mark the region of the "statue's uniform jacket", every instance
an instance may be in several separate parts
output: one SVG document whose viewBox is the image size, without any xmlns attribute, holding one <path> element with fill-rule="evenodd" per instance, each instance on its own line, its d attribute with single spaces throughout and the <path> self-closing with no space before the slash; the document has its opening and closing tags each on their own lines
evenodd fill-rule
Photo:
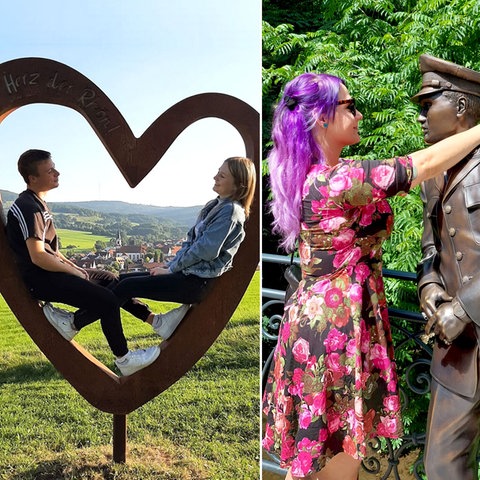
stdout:
<svg viewBox="0 0 480 480">
<path fill-rule="evenodd" d="M 470 398 L 474 396 L 478 386 L 478 353 L 480 332 L 480 149 L 477 149 L 444 175 L 440 175 L 422 184 L 422 199 L 425 203 L 424 214 L 424 230 L 422 240 L 423 257 L 418 270 L 419 291 L 428 283 L 436 283 L 443 286 L 450 296 L 456 297 L 472 321 L 458 338 L 449 346 L 435 341 L 431 368 L 432 376 L 443 386 L 456 393 Z"/>
</svg>

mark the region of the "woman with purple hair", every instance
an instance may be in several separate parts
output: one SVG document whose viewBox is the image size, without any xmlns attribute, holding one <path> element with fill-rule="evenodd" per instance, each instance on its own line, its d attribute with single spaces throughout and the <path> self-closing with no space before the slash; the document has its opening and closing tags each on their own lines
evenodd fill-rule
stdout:
<svg viewBox="0 0 480 480">
<path fill-rule="evenodd" d="M 274 115 L 272 135 L 274 145 L 269 155 L 269 164 L 272 194 L 273 230 L 282 236 L 282 248 L 291 253 L 298 241 L 302 278 L 296 291 L 287 301 L 263 401 L 267 422 L 263 446 L 269 451 L 279 454 L 282 467 L 288 468 L 286 479 L 306 478 L 313 480 L 356 480 L 368 440 L 378 436 L 397 438 L 402 434 L 399 397 L 393 347 L 382 276 L 381 246 L 393 228 L 393 217 L 387 198 L 410 189 L 454 165 L 480 143 L 480 126 L 450 137 L 429 147 L 406 156 L 382 160 L 349 160 L 340 157 L 343 147 L 359 142 L 358 122 L 363 118 L 342 79 L 331 75 L 306 73 L 287 83 Z"/>
</svg>

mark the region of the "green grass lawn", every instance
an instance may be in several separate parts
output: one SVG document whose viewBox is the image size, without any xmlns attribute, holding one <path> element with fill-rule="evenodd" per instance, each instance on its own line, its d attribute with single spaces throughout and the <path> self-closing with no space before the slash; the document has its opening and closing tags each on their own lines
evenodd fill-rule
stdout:
<svg viewBox="0 0 480 480">
<path fill-rule="evenodd" d="M 62 247 L 62 252 L 64 253 L 69 245 L 74 245 L 77 247 L 67 249 L 76 252 L 89 251 L 93 251 L 95 243 L 98 240 L 105 242 L 108 244 L 111 238 L 106 236 L 98 235 L 93 235 L 89 232 L 77 231 L 73 230 L 61 229 L 57 229 L 57 234 L 60 239 Z"/>
<path fill-rule="evenodd" d="M 0 480 L 66 479 L 153 480 L 161 479 L 180 480 L 196 479 L 201 480 L 254 480 L 259 478 L 259 345 L 260 279 L 257 271 L 244 297 L 224 331 L 206 354 L 187 375 L 162 394 L 128 415 L 127 464 L 112 464 L 112 416 L 95 409 L 64 380 L 31 340 L 0 297 L 0 469 Z M 81 331 L 76 340 L 109 367 L 113 367 L 113 359 L 97 322 Z M 124 329 L 131 348 L 145 347 L 156 340 L 149 327 L 123 311 Z M 157 311 L 166 311 L 172 304 L 148 302 Z"/>
</svg>

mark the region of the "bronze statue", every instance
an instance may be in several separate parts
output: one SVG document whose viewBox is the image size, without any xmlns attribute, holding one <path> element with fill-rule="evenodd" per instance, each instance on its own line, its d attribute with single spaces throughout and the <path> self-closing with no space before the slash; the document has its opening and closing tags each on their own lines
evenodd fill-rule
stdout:
<svg viewBox="0 0 480 480">
<path fill-rule="evenodd" d="M 480 429 L 479 349 L 480 327 L 480 167 L 480 149 L 476 148 L 451 170 L 422 184 L 422 199 L 424 203 L 424 230 L 422 240 L 422 259 L 418 268 L 418 289 L 421 307 L 427 323 L 425 331 L 436 335 L 431 368 L 432 377 L 431 398 L 428 417 L 426 446 L 424 458 L 426 473 L 429 480 L 449 479 L 454 480 L 477 479 L 476 453 Z M 480 73 L 470 69 L 427 55 L 420 55 L 420 68 L 423 76 L 421 90 L 411 99 L 420 105 L 419 121 L 427 144 L 432 144 L 454 134 L 472 128 L 480 119 Z"/>
</svg>

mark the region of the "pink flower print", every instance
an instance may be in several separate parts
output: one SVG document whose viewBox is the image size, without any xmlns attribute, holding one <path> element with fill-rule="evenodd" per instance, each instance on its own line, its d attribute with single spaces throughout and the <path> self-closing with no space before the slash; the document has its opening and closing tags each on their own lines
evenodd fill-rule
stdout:
<svg viewBox="0 0 480 480">
<path fill-rule="evenodd" d="M 387 200 L 383 200 L 385 201 L 379 201 L 377 204 L 377 211 L 383 214 L 390 213 L 391 213 L 391 208 Z"/>
<path fill-rule="evenodd" d="M 329 183 L 330 192 L 329 196 L 334 197 L 338 196 L 352 187 L 352 181 L 350 177 L 341 173 L 339 173 L 330 178 Z"/>
<path fill-rule="evenodd" d="M 325 166 L 317 163 L 314 163 L 310 168 L 308 175 L 309 177 L 312 176 L 316 176 L 320 173 L 324 172 L 325 170 Z"/>
<path fill-rule="evenodd" d="M 290 437 L 284 436 L 283 438 L 282 436 L 281 449 L 280 456 L 281 460 L 286 461 L 287 461 L 294 456 L 295 452 L 295 439 Z"/>
<path fill-rule="evenodd" d="M 326 200 L 324 199 L 320 199 L 322 200 L 312 200 L 311 205 L 311 207 L 312 213 L 317 214 L 321 212 L 324 209 L 326 204 Z"/>
<path fill-rule="evenodd" d="M 357 180 L 358 180 L 362 183 L 364 182 L 365 174 L 365 172 L 363 168 L 359 168 L 353 167 L 349 169 L 349 174 L 350 178 Z"/>
<path fill-rule="evenodd" d="M 313 415 L 318 416 L 320 416 L 324 414 L 326 410 L 326 392 L 320 392 L 318 393 L 317 393 L 313 396 L 312 401 L 311 408 Z"/>
<path fill-rule="evenodd" d="M 327 413 L 327 417 L 328 429 L 330 433 L 333 433 L 339 430 L 341 426 L 341 421 L 340 414 L 330 409 Z"/>
<path fill-rule="evenodd" d="M 306 303 L 306 309 L 305 313 L 310 320 L 312 320 L 317 316 L 323 313 L 322 312 L 323 299 L 316 296 L 312 296 Z"/>
<path fill-rule="evenodd" d="M 269 451 L 273 445 L 274 444 L 273 431 L 271 427 L 267 423 L 265 430 L 265 434 L 262 443 L 263 448 L 264 448 Z"/>
<path fill-rule="evenodd" d="M 378 435 L 380 436 L 389 437 L 396 436 L 397 432 L 397 419 L 395 418 L 386 417 L 380 416 L 380 422 L 377 427 Z"/>
<path fill-rule="evenodd" d="M 351 285 L 348 291 L 348 298 L 353 302 L 357 304 L 358 303 L 362 301 L 363 295 L 363 291 L 362 286 L 356 283 Z"/>
<path fill-rule="evenodd" d="M 300 384 L 302 382 L 304 373 L 305 373 L 303 369 L 301 368 L 295 368 L 292 377 L 292 383 L 296 384 Z"/>
<path fill-rule="evenodd" d="M 367 353 L 370 349 L 370 341 L 371 337 L 370 332 L 366 330 L 364 321 L 361 322 L 360 333 L 360 337 L 361 341 L 360 345 L 360 349 L 362 353 Z"/>
<path fill-rule="evenodd" d="M 347 435 L 343 440 L 343 449 L 346 453 L 355 458 L 357 457 L 356 445 L 351 437 L 352 436 Z"/>
<path fill-rule="evenodd" d="M 407 167 L 412 168 L 412 159 L 408 154 L 407 156 L 397 157 L 394 159 L 401 165 Z"/>
<path fill-rule="evenodd" d="M 392 380 L 388 382 L 387 387 L 388 391 L 391 392 L 396 392 L 397 388 L 397 382 L 396 380 Z"/>
<path fill-rule="evenodd" d="M 379 344 L 375 344 L 371 351 L 371 359 L 375 367 L 381 370 L 384 370 L 389 367 L 391 362 L 389 357 L 388 357 L 386 348 Z"/>
<path fill-rule="evenodd" d="M 292 412 L 294 408 L 293 399 L 289 396 L 282 395 L 283 403 L 283 407 L 285 415 L 291 415 Z M 283 387 L 282 390 L 283 391 L 284 391 Z"/>
<path fill-rule="evenodd" d="M 356 396 L 354 400 L 354 407 L 355 415 L 359 418 L 363 418 L 363 407 L 364 401 L 363 403 L 363 398 L 359 396 Z"/>
<path fill-rule="evenodd" d="M 324 442 L 327 440 L 328 436 L 328 430 L 324 428 L 322 429 L 320 429 L 319 432 L 318 441 L 320 442 Z"/>
<path fill-rule="evenodd" d="M 307 289 L 307 291 L 300 289 L 300 285 L 299 288 L 297 291 L 297 301 L 299 306 L 304 305 L 306 302 L 311 296 L 310 290 L 309 292 Z"/>
<path fill-rule="evenodd" d="M 289 321 L 287 322 L 289 326 L 289 330 L 288 333 L 290 336 L 290 324 L 294 324 L 293 325 L 297 324 L 299 320 L 298 315 L 298 310 L 299 310 L 297 305 L 290 305 L 288 313 L 288 317 Z"/>
<path fill-rule="evenodd" d="M 325 233 L 330 233 L 336 231 L 338 231 L 346 221 L 346 219 L 342 216 L 337 216 L 339 217 L 329 218 L 325 219 L 319 222 L 319 228 L 325 231 Z"/>
<path fill-rule="evenodd" d="M 348 262 L 349 265 L 355 265 L 361 257 L 361 247 L 355 247 L 351 249 L 346 249 L 338 252 L 335 256 L 333 263 L 334 268 L 339 268 L 343 266 Z"/>
<path fill-rule="evenodd" d="M 275 353 L 276 359 L 274 366 L 274 377 L 277 381 L 283 377 L 284 369 L 283 361 L 279 360 L 278 355 L 277 356 L 278 349 Z M 280 352 L 280 354 L 283 358 L 285 352 Z"/>
<path fill-rule="evenodd" d="M 310 245 L 306 242 L 301 241 L 299 245 L 299 254 L 303 264 L 308 264 L 311 260 L 311 250 Z"/>
<path fill-rule="evenodd" d="M 317 442 L 306 437 L 304 437 L 298 442 L 297 446 L 297 450 L 300 451 L 304 451 L 311 452 L 317 446 Z"/>
<path fill-rule="evenodd" d="M 290 337 L 290 323 L 288 322 L 284 322 L 282 326 L 281 336 L 281 340 L 283 343 L 287 343 Z"/>
<path fill-rule="evenodd" d="M 326 291 L 330 288 L 331 282 L 328 280 L 320 280 L 315 282 L 311 289 L 311 290 L 314 294 L 323 295 L 324 295 Z"/>
<path fill-rule="evenodd" d="M 309 426 L 312 420 L 312 413 L 304 405 L 301 412 L 299 416 L 299 425 L 301 429 L 307 429 Z"/>
<path fill-rule="evenodd" d="M 311 355 L 309 359 L 306 366 L 306 370 L 313 370 L 315 367 L 317 363 L 317 358 L 315 355 Z"/>
<path fill-rule="evenodd" d="M 386 231 L 390 234 L 393 228 L 394 220 L 394 219 L 393 215 L 391 215 L 387 217 L 386 227 Z"/>
<path fill-rule="evenodd" d="M 292 379 L 291 383 L 288 388 L 289 395 L 293 395 L 302 396 L 303 394 L 304 383 L 303 380 L 304 372 L 301 368 L 296 368 L 292 377 Z"/>
<path fill-rule="evenodd" d="M 350 308 L 344 305 L 343 305 L 338 308 L 335 311 L 331 320 L 332 323 L 338 328 L 340 328 L 346 326 L 350 318 L 350 312 L 351 314 Z"/>
<path fill-rule="evenodd" d="M 356 279 L 361 285 L 367 279 L 371 272 L 371 271 L 368 265 L 362 262 L 358 263 L 355 267 L 355 273 Z"/>
<path fill-rule="evenodd" d="M 373 198 L 375 202 L 381 201 L 386 198 L 386 191 L 376 188 L 372 188 L 372 198 Z"/>
<path fill-rule="evenodd" d="M 283 413 L 277 411 L 277 414 L 275 418 L 275 431 L 279 434 L 289 429 L 290 424 Z"/>
<path fill-rule="evenodd" d="M 307 180 L 304 182 L 302 192 L 302 198 L 304 198 L 308 195 L 311 185 L 311 184 L 308 177 Z"/>
<path fill-rule="evenodd" d="M 348 408 L 344 414 L 345 417 L 350 429 L 355 432 L 361 424 L 357 418 L 355 410 L 352 408 Z"/>
<path fill-rule="evenodd" d="M 364 430 L 366 434 L 372 432 L 373 428 L 373 422 L 375 418 L 376 414 L 374 410 L 375 409 L 370 409 L 363 417 Z"/>
<path fill-rule="evenodd" d="M 331 370 L 333 373 L 341 371 L 340 356 L 338 353 L 331 353 L 328 355 L 326 355 L 326 364 L 327 368 Z"/>
<path fill-rule="evenodd" d="M 340 233 L 332 239 L 332 245 L 333 249 L 338 250 L 342 249 L 349 246 L 353 243 L 355 236 L 354 230 L 350 229 L 346 229 Z"/>
<path fill-rule="evenodd" d="M 300 337 L 293 346 L 292 351 L 293 356 L 295 360 L 299 363 L 306 363 L 308 360 L 310 354 L 309 349 L 310 346 L 308 341 Z"/>
<path fill-rule="evenodd" d="M 311 470 L 312 466 L 312 461 L 313 461 L 311 453 L 303 451 L 298 453 L 298 455 L 293 461 L 291 467 L 291 473 L 293 477 L 303 477 L 309 474 Z"/>
<path fill-rule="evenodd" d="M 317 190 L 323 198 L 327 199 L 329 195 L 329 191 L 328 187 L 324 186 L 319 186 Z"/>
<path fill-rule="evenodd" d="M 374 202 L 363 207 L 361 211 L 362 213 L 359 223 L 360 225 L 365 226 L 371 225 L 373 221 L 373 214 L 375 213 L 376 209 L 376 204 L 375 206 Z"/>
<path fill-rule="evenodd" d="M 324 342 L 326 349 L 327 353 L 330 353 L 336 350 L 343 350 L 348 337 L 343 333 L 339 331 L 334 327 L 329 333 L 326 338 Z"/>
<path fill-rule="evenodd" d="M 393 396 L 386 397 L 384 398 L 383 403 L 384 407 L 389 411 L 393 412 L 397 412 L 400 408 L 400 403 L 398 395 L 391 395 Z"/>
<path fill-rule="evenodd" d="M 357 341 L 356 339 L 352 339 L 348 341 L 346 348 L 346 355 L 349 359 L 350 358 L 356 357 L 357 351 Z"/>
<path fill-rule="evenodd" d="M 343 303 L 343 293 L 341 289 L 337 287 L 332 287 L 325 292 L 325 305 L 330 308 L 336 308 Z"/>
<path fill-rule="evenodd" d="M 392 166 L 383 164 L 372 169 L 371 174 L 373 184 L 383 190 L 386 190 L 391 185 L 395 178 L 395 170 Z"/>
<path fill-rule="evenodd" d="M 355 389 L 359 391 L 360 390 L 364 389 L 366 386 L 366 384 L 370 376 L 367 372 L 362 372 L 359 377 L 356 378 L 355 383 Z"/>
</svg>

